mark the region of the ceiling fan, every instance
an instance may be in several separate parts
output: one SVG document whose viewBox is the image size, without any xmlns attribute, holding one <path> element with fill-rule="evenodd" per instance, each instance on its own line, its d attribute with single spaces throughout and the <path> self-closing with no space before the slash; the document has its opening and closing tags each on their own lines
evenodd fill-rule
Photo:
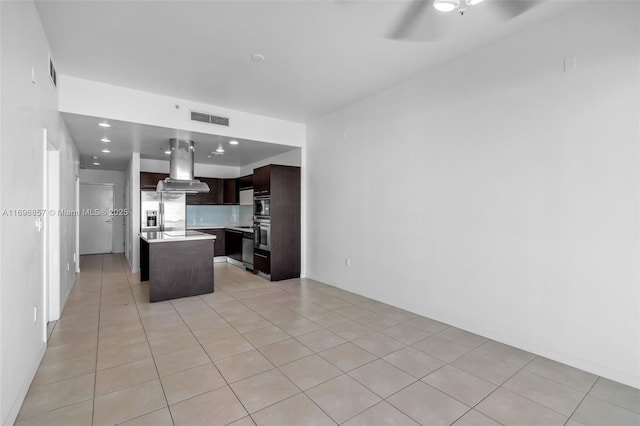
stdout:
<svg viewBox="0 0 640 426">
<path fill-rule="evenodd" d="M 467 11 L 482 3 L 487 3 L 481 7 L 488 7 L 503 20 L 511 19 L 525 12 L 544 0 L 418 0 L 413 0 L 393 28 L 388 38 L 400 40 L 409 39 L 419 23 L 428 27 L 420 32 L 424 35 L 421 39 L 429 41 L 436 40 L 442 36 L 442 16 L 454 14 L 465 15 Z"/>
</svg>

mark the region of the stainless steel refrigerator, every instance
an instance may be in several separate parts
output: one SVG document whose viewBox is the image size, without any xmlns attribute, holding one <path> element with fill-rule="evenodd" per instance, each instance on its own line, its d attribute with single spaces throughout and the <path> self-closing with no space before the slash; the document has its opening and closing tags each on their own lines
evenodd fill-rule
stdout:
<svg viewBox="0 0 640 426">
<path fill-rule="evenodd" d="M 141 208 L 140 227 L 141 231 L 184 231 L 186 228 L 186 197 L 185 193 L 156 192 L 155 190 L 141 190 Z"/>
</svg>

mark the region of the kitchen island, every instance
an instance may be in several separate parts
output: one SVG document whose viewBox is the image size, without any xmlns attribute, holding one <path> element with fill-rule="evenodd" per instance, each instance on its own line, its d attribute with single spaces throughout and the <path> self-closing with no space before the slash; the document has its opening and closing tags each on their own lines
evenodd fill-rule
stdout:
<svg viewBox="0 0 640 426">
<path fill-rule="evenodd" d="M 140 232 L 140 259 L 141 281 L 149 281 L 150 293 L 150 302 L 154 302 L 211 293 L 214 291 L 213 263 L 215 236 L 196 231 L 186 230 L 187 231 Z"/>
</svg>

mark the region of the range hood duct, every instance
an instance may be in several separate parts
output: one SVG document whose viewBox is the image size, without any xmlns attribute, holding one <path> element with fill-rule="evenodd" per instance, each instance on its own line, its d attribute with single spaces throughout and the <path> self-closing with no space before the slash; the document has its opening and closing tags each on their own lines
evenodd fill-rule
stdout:
<svg viewBox="0 0 640 426">
<path fill-rule="evenodd" d="M 158 192 L 181 192 L 192 193 L 209 192 L 210 189 L 208 185 L 194 178 L 194 142 L 185 140 L 174 139 L 170 139 L 170 177 L 163 180 L 159 181 L 156 190 Z"/>
</svg>

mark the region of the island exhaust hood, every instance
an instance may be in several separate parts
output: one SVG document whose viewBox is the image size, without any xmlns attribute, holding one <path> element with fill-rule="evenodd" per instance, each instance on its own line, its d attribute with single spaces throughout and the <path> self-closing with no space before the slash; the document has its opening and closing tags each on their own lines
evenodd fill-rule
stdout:
<svg viewBox="0 0 640 426">
<path fill-rule="evenodd" d="M 208 185 L 194 178 L 194 142 L 185 140 L 174 139 L 170 139 L 170 177 L 158 182 L 156 189 L 157 192 L 183 192 L 190 193 L 209 192 L 210 189 Z"/>
</svg>

